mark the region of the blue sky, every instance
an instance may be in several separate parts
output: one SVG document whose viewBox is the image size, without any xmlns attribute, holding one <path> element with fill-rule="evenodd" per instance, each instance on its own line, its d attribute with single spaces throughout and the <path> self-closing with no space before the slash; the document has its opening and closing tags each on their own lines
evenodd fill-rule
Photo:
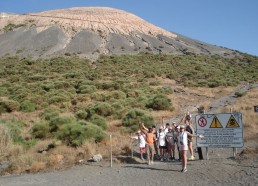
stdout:
<svg viewBox="0 0 258 186">
<path fill-rule="evenodd" d="M 258 0 L 0 0 L 0 12 L 26 13 L 65 8 L 85 6 L 103 6 L 121 9 L 134 14 L 153 24 L 169 31 L 175 32 L 191 38 L 219 46 L 221 46 L 258 56 Z"/>
</svg>

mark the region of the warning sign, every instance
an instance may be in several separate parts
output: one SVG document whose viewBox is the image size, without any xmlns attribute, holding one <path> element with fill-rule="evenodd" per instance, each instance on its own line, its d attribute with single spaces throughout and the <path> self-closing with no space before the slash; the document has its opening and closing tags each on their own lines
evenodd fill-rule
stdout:
<svg viewBox="0 0 258 186">
<path fill-rule="evenodd" d="M 210 128 L 223 128 L 220 122 L 216 116 L 215 116 L 210 126 Z"/>
<path fill-rule="evenodd" d="M 205 117 L 200 117 L 198 120 L 198 125 L 201 127 L 205 127 L 207 125 L 207 121 Z"/>
<path fill-rule="evenodd" d="M 201 134 L 205 136 L 204 138 L 198 138 L 196 139 L 196 143 L 198 147 L 209 147 L 220 148 L 218 147 L 227 148 L 236 147 L 238 148 L 243 147 L 244 143 L 243 137 L 243 133 L 242 114 L 240 113 L 223 113 L 219 114 L 202 114 L 198 115 L 195 117 L 196 127 L 196 132 L 197 134 Z"/>
<path fill-rule="evenodd" d="M 239 125 L 233 116 L 232 114 L 231 117 L 230 117 L 228 122 L 226 126 L 226 128 L 239 128 Z"/>
</svg>

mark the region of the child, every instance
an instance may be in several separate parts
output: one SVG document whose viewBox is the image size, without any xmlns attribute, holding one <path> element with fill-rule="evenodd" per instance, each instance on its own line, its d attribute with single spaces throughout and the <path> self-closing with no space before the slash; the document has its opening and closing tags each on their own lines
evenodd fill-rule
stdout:
<svg viewBox="0 0 258 186">
<path fill-rule="evenodd" d="M 145 152 L 146 154 L 146 144 L 145 137 L 140 130 L 136 132 L 137 136 L 129 137 L 132 139 L 138 139 L 138 142 L 140 154 L 142 160 L 144 160 L 143 155 Z"/>
</svg>

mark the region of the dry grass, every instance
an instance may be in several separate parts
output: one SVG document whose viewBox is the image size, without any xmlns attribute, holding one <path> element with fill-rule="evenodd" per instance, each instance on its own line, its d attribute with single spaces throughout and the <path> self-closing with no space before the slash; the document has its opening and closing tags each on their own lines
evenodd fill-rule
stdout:
<svg viewBox="0 0 258 186">
<path fill-rule="evenodd" d="M 232 107 L 232 109 L 233 112 L 238 112 L 242 113 L 243 117 L 243 121 L 244 133 L 245 142 L 247 142 L 247 145 L 257 145 L 258 137 L 258 113 L 256 112 L 254 112 L 254 106 L 258 104 L 258 89 L 251 89 L 251 90 L 247 92 L 247 94 L 242 97 L 238 98 L 238 101 L 233 106 L 227 107 L 224 109 L 220 111 L 223 112 L 229 112 Z"/>
</svg>

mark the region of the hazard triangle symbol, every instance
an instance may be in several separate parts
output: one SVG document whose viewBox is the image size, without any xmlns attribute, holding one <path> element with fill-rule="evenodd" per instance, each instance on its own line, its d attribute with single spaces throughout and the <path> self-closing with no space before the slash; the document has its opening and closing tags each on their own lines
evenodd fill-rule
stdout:
<svg viewBox="0 0 258 186">
<path fill-rule="evenodd" d="M 226 128 L 239 128 L 240 126 L 239 125 L 233 116 L 232 114 L 231 117 L 229 119 L 228 124 L 227 122 Z"/>
<path fill-rule="evenodd" d="M 210 126 L 210 128 L 223 128 L 223 127 L 217 117 L 215 116 Z"/>
</svg>

